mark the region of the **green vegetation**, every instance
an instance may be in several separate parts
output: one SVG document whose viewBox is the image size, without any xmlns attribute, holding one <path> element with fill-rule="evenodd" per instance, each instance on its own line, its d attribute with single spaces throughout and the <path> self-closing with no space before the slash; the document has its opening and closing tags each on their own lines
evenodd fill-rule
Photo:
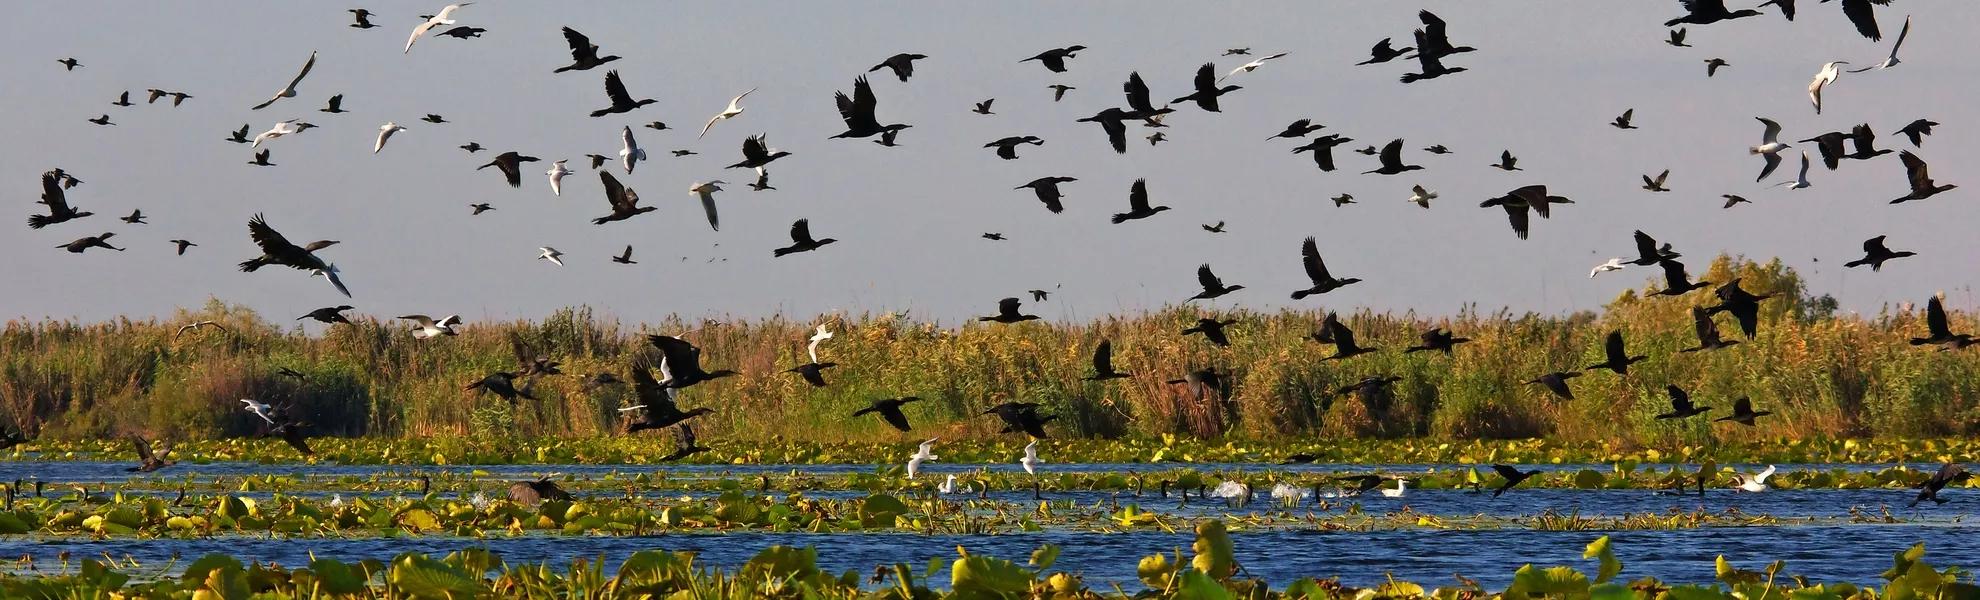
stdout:
<svg viewBox="0 0 1980 600">
<path fill-rule="evenodd" d="M 694 423 L 703 441 L 886 442 L 995 438 L 1000 425 L 977 413 L 1004 401 L 1038 402 L 1060 418 L 1051 425 L 1057 437 L 1158 439 L 1162 434 L 1265 442 L 1322 438 L 1550 439 L 1631 448 L 1709 448 L 1775 439 L 1920 438 L 1980 433 L 1980 364 L 1972 353 L 1936 352 L 1908 345 L 1903 338 L 1923 330 L 1919 314 L 1834 315 L 1832 304 L 1805 296 L 1799 277 L 1778 262 L 1762 265 L 1720 257 L 1702 276 L 1717 283 L 1739 274 L 1747 291 L 1780 295 L 1763 303 L 1759 336 L 1728 350 L 1677 354 L 1694 343 L 1688 309 L 1712 301 L 1704 292 L 1672 300 L 1625 293 L 1596 313 L 1554 317 L 1463 310 L 1446 320 L 1364 312 L 1342 315 L 1362 342 L 1385 350 L 1345 361 L 1321 361 L 1330 351 L 1308 339 L 1323 312 L 1230 312 L 1232 347 L 1219 348 L 1177 332 L 1207 312 L 1195 306 L 1075 324 L 963 325 L 959 330 L 889 314 L 826 318 L 838 334 L 820 352 L 841 366 L 826 373 L 832 387 L 816 389 L 781 371 L 801 362 L 811 323 L 781 319 L 659 323 L 630 329 L 581 309 L 565 310 L 540 323 L 472 323 L 461 337 L 414 341 L 401 324 L 366 318 L 308 335 L 285 314 L 273 321 L 222 303 L 155 322 L 10 322 L 0 336 L 0 408 L 32 436 L 48 439 L 118 438 L 133 432 L 176 439 L 209 439 L 251 434 L 258 420 L 240 410 L 238 397 L 294 405 L 319 435 L 394 438 L 460 437 L 479 440 L 613 435 L 631 392 L 622 386 L 582 391 L 587 374 L 625 369 L 647 346 L 637 333 L 688 331 L 712 368 L 734 368 L 745 374 L 684 390 L 682 406 L 716 409 Z M 564 363 L 566 375 L 537 382 L 538 401 L 515 404 L 461 389 L 490 372 L 516 369 L 507 339 L 512 332 Z M 1651 356 L 1624 377 L 1595 372 L 1573 381 L 1577 400 L 1562 401 L 1523 381 L 1549 371 L 1570 370 L 1599 361 L 1601 337 L 1614 328 L 1627 334 L 1632 353 Z M 1697 419 L 1675 424 L 1649 418 L 1667 407 L 1664 385 L 1677 384 L 1721 415 L 1738 395 L 1773 413 L 1754 428 Z M 905 407 L 918 431 L 900 435 L 876 420 L 847 417 L 872 399 L 905 395 L 927 399 Z M 1162 381 L 1213 364 L 1234 374 L 1227 397 L 1199 398 L 1194 390 Z M 1453 354 L 1398 352 L 1430 326 L 1445 326 L 1472 340 Z M 1111 339 L 1117 367 L 1138 377 L 1103 384 L 1083 381 L 1093 346 Z M 1371 374 L 1400 375 L 1404 380 L 1373 396 L 1337 396 L 1331 391 Z M 176 334 L 179 325 L 208 318 L 229 327 Z M 1954 330 L 1974 330 L 1972 315 L 1955 313 Z M 308 375 L 301 381 L 276 374 L 285 367 Z"/>
</svg>

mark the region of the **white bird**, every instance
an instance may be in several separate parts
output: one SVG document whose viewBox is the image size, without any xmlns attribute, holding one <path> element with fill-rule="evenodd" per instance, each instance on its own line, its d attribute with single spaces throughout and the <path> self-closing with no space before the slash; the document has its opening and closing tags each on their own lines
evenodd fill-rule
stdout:
<svg viewBox="0 0 1980 600">
<path fill-rule="evenodd" d="M 716 204 L 712 196 L 713 192 L 724 190 L 720 186 L 724 181 L 716 180 L 710 182 L 694 184 L 689 190 L 690 194 L 698 195 L 711 228 L 719 232 L 719 221 Z"/>
<path fill-rule="evenodd" d="M 816 350 L 822 341 L 833 338 L 833 334 L 827 328 L 827 324 L 820 324 L 817 327 L 816 332 L 809 340 L 808 350 L 811 360 L 811 362 L 815 364 L 819 362 Z"/>
<path fill-rule="evenodd" d="M 1311 495 L 1311 492 L 1305 488 L 1294 486 L 1284 482 L 1281 482 L 1274 485 L 1269 495 L 1275 500 L 1282 502 L 1306 498 Z"/>
<path fill-rule="evenodd" d="M 1419 185 L 1414 185 L 1412 188 L 1413 194 L 1407 201 L 1415 203 L 1425 209 L 1430 208 L 1429 201 L 1438 197 L 1438 194 Z"/>
<path fill-rule="evenodd" d="M 944 482 L 938 486 L 937 491 L 942 494 L 951 494 L 955 493 L 955 484 L 956 476 L 953 474 L 949 474 Z"/>
<path fill-rule="evenodd" d="M 380 131 L 374 146 L 374 154 L 378 153 L 382 148 L 390 137 L 397 132 L 407 129 L 398 125 L 394 122 L 389 122 L 380 127 Z"/>
<path fill-rule="evenodd" d="M 565 167 L 567 160 L 557 160 L 554 164 L 553 168 L 545 172 L 548 176 L 554 195 L 561 196 L 561 179 L 567 175 L 573 174 L 575 172 Z"/>
<path fill-rule="evenodd" d="M 310 275 L 314 277 L 320 276 L 325 278 L 331 284 L 342 294 L 349 298 L 351 295 L 345 285 L 341 281 L 339 274 L 340 272 L 334 263 L 318 269 L 312 269 Z"/>
<path fill-rule="evenodd" d="M 1849 73 L 1858 73 L 1874 69 L 1883 69 L 1898 65 L 1901 61 L 1897 58 L 1898 51 L 1908 34 L 1910 23 L 1910 18 L 1908 15 L 1905 23 L 1887 59 L 1875 65 L 1861 69 L 1850 70 Z"/>
<path fill-rule="evenodd" d="M 1771 465 L 1766 469 L 1753 477 L 1738 473 L 1734 473 L 1735 489 L 1750 492 L 1762 492 L 1768 489 L 1765 480 L 1777 472 L 1775 466 Z"/>
<path fill-rule="evenodd" d="M 918 451 L 914 454 L 910 455 L 907 465 L 907 470 L 908 478 L 912 479 L 916 477 L 920 464 L 924 461 L 935 461 L 938 457 L 931 453 L 932 445 L 938 440 L 932 438 L 920 444 Z"/>
<path fill-rule="evenodd" d="M 1628 265 L 1623 263 L 1623 258 L 1611 258 L 1606 262 L 1596 266 L 1589 272 L 1589 278 L 1593 278 L 1600 273 L 1622 270 Z"/>
<path fill-rule="evenodd" d="M 285 88 L 269 100 L 253 107 L 252 110 L 258 110 L 266 107 L 283 98 L 291 98 L 297 95 L 296 85 L 311 71 L 317 54 L 313 51 L 310 57 L 301 71 Z"/>
<path fill-rule="evenodd" d="M 638 146 L 633 136 L 630 126 L 623 126 L 622 131 L 622 149 L 618 154 L 621 159 L 624 170 L 628 175 L 633 172 L 636 162 L 647 158 L 646 152 Z"/>
<path fill-rule="evenodd" d="M 1406 478 L 1396 477 L 1397 487 L 1393 489 L 1383 488 L 1381 490 L 1382 495 L 1386 497 L 1404 497 L 1406 493 Z"/>
<path fill-rule="evenodd" d="M 1803 150 L 1801 158 L 1801 167 L 1796 180 L 1790 181 L 1786 181 L 1776 184 L 1771 187 L 1778 187 L 1784 185 L 1790 186 L 1790 189 L 1803 189 L 1812 186 L 1807 177 L 1810 166 L 1810 158 L 1807 152 Z"/>
<path fill-rule="evenodd" d="M 278 123 L 269 130 L 257 135 L 251 143 L 251 148 L 258 147 L 260 143 L 266 140 L 281 137 L 285 135 L 294 134 L 314 125 L 299 123 L 299 120 L 292 119 Z"/>
<path fill-rule="evenodd" d="M 444 335 L 450 336 L 459 335 L 455 328 L 461 323 L 458 315 L 450 315 L 436 322 L 426 315 L 406 315 L 398 318 L 415 321 L 419 328 L 412 333 L 416 339 L 424 339 Z"/>
<path fill-rule="evenodd" d="M 1785 143 L 1779 142 L 1777 138 L 1781 130 L 1781 126 L 1771 119 L 1755 117 L 1764 124 L 1763 140 L 1760 145 L 1750 147 L 1750 154 L 1757 154 L 1764 155 L 1765 165 L 1760 175 L 1756 178 L 1756 182 L 1763 180 L 1774 172 L 1781 161 L 1778 152 L 1791 146 Z"/>
<path fill-rule="evenodd" d="M 1034 440 L 1027 445 L 1024 450 L 1024 456 L 1020 461 L 1025 471 L 1029 474 L 1035 475 L 1037 466 L 1043 464 L 1043 460 L 1038 459 L 1036 449 L 1037 442 Z"/>
<path fill-rule="evenodd" d="M 409 53 L 410 49 L 416 40 L 429 30 L 439 25 L 452 25 L 457 22 L 450 17 L 454 11 L 462 7 L 473 4 L 473 2 L 464 2 L 446 6 L 441 11 L 422 23 L 413 30 L 402 53 Z"/>
<path fill-rule="evenodd" d="M 273 419 L 268 415 L 269 405 L 252 399 L 239 399 L 244 405 L 245 410 L 263 419 L 270 424 L 274 424 Z"/>
<path fill-rule="evenodd" d="M 1224 76 L 1219 78 L 1218 82 L 1241 73 L 1248 73 L 1262 66 L 1266 61 L 1282 57 L 1287 55 L 1287 53 L 1279 53 L 1259 58 L 1234 69 Z"/>
<path fill-rule="evenodd" d="M 704 128 L 697 138 L 704 137 L 713 124 L 718 121 L 724 120 L 738 116 L 744 112 L 744 108 L 738 105 L 741 100 L 750 93 L 751 93 L 757 88 L 753 88 L 735 97 L 724 111 L 713 117 L 705 124 Z"/>
<path fill-rule="evenodd" d="M 1850 64 L 1846 61 L 1833 61 L 1825 64 L 1812 81 L 1808 88 L 1808 93 L 1817 114 L 1821 114 L 1822 104 L 1822 93 L 1825 87 L 1836 82 L 1840 75 L 1839 65 Z"/>
<path fill-rule="evenodd" d="M 541 254 L 537 259 L 546 259 L 559 266 L 563 266 L 560 257 L 564 254 L 552 247 L 540 247 Z"/>
</svg>

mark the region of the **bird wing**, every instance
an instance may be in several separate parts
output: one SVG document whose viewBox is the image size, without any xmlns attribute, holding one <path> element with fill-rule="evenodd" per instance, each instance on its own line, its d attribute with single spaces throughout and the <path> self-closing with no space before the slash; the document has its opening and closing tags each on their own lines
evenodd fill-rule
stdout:
<svg viewBox="0 0 1980 600">
<path fill-rule="evenodd" d="M 310 57 L 300 72 L 294 77 L 285 90 L 291 92 L 295 91 L 295 87 L 309 74 L 314 65 L 316 58 L 316 53 L 314 50 Z"/>
<path fill-rule="evenodd" d="M 67 214 L 73 210 L 66 204 L 66 194 L 59 178 L 51 172 L 42 174 L 42 186 L 43 190 L 41 202 L 49 207 L 51 214 L 58 215 Z"/>
<path fill-rule="evenodd" d="M 1674 385 L 1667 385 L 1666 390 L 1673 408 L 1677 412 L 1683 412 L 1688 410 L 1693 406 L 1686 391 Z"/>
<path fill-rule="evenodd" d="M 719 231 L 719 218 L 715 201 L 712 195 L 712 190 L 704 189 L 698 193 L 703 208 L 707 219 L 712 229 Z"/>
<path fill-rule="evenodd" d="M 1947 316 L 1940 299 L 1936 295 L 1928 301 L 1927 314 L 1928 331 L 1935 337 L 1949 335 L 1949 326 Z"/>
<path fill-rule="evenodd" d="M 1096 346 L 1092 360 L 1093 367 L 1096 374 L 1103 374 L 1112 373 L 1113 369 L 1111 363 L 1111 342 L 1108 340 L 1103 340 Z"/>
<path fill-rule="evenodd" d="M 1511 166 L 1514 164 L 1516 159 L 1511 155 L 1509 150 L 1503 150 L 1500 159 L 1502 165 Z"/>
<path fill-rule="evenodd" d="M 1403 140 L 1397 139 L 1386 145 L 1380 152 L 1379 159 L 1383 167 L 1398 167 L 1402 165 L 1402 161 L 1400 155 L 1402 148 Z"/>
<path fill-rule="evenodd" d="M 1746 397 L 1741 397 L 1735 400 L 1733 409 L 1734 415 L 1745 415 L 1753 413 L 1750 399 Z"/>
<path fill-rule="evenodd" d="M 1197 277 L 1201 286 L 1206 290 L 1210 290 L 1221 289 L 1223 286 L 1220 279 L 1214 275 L 1208 263 L 1201 265 L 1197 271 Z"/>
<path fill-rule="evenodd" d="M 441 327 L 449 327 L 459 325 L 461 321 L 458 315 L 449 315 L 436 322 Z"/>
<path fill-rule="evenodd" d="M 1772 174 L 1778 167 L 1782 160 L 1777 153 L 1762 153 L 1763 158 L 1765 163 L 1761 172 L 1755 181 L 1757 182 L 1766 178 Z"/>
<path fill-rule="evenodd" d="M 644 406 L 649 420 L 657 422 L 667 420 L 680 413 L 669 390 L 652 376 L 649 363 L 641 359 L 635 362 L 630 371 L 635 394 Z"/>
<path fill-rule="evenodd" d="M 1447 36 L 1447 23 L 1441 18 L 1426 10 L 1420 10 L 1418 15 L 1420 20 L 1425 26 L 1425 37 L 1430 43 L 1427 49 L 1423 43 L 1419 43 L 1419 52 L 1429 52 L 1439 50 L 1448 50 L 1450 46 Z"/>
<path fill-rule="evenodd" d="M 1678 284 L 1688 282 L 1688 276 L 1682 263 L 1672 260 L 1660 260 L 1659 265 L 1664 271 L 1667 287 L 1677 287 Z"/>
<path fill-rule="evenodd" d="M 416 41 L 420 37 L 429 30 L 438 25 L 436 21 L 430 20 L 417 26 L 412 32 L 402 53 L 409 53 L 410 48 Z"/>
<path fill-rule="evenodd" d="M 746 137 L 742 144 L 742 153 L 747 161 L 760 161 L 766 158 L 768 154 L 763 135 Z"/>
<path fill-rule="evenodd" d="M 1036 447 L 1036 443 L 1035 441 L 1025 446 L 1025 460 L 1028 462 L 1038 462 Z"/>
<path fill-rule="evenodd" d="M 1003 315 L 1017 315 L 1021 304 L 1021 299 L 1014 297 L 999 300 L 999 313 Z"/>
<path fill-rule="evenodd" d="M 347 288 L 343 283 L 333 265 L 329 265 L 329 268 L 319 270 L 326 279 L 342 294 L 349 298 L 351 295 Z"/>
<path fill-rule="evenodd" d="M 527 372 L 533 369 L 536 363 L 537 355 L 535 351 L 518 333 L 511 331 L 508 336 L 513 354 L 522 371 Z"/>
<path fill-rule="evenodd" d="M 698 137 L 705 137 L 706 132 L 712 127 L 713 123 L 722 119 L 722 114 L 718 114 L 707 121 Z"/>
<path fill-rule="evenodd" d="M 1310 235 L 1303 241 L 1301 249 L 1303 267 L 1310 280 L 1316 284 L 1333 280 L 1323 260 L 1317 249 L 1316 239 Z"/>
<path fill-rule="evenodd" d="M 149 462 L 153 460 L 154 456 L 150 444 L 140 436 L 134 435 L 130 437 L 137 456 L 141 462 Z"/>
<path fill-rule="evenodd" d="M 1895 42 L 1886 64 L 1896 61 L 1897 54 L 1909 32 L 1911 19 L 1908 15 L 1898 38 Z"/>
<path fill-rule="evenodd" d="M 1330 318 L 1324 324 L 1329 330 L 1332 341 L 1336 346 L 1337 350 L 1356 347 L 1353 331 L 1337 319 Z"/>
<path fill-rule="evenodd" d="M 1910 151 L 1900 151 L 1900 159 L 1907 170 L 1907 176 L 1913 191 L 1931 189 L 1935 186 L 1929 175 L 1927 164 Z"/>
<path fill-rule="evenodd" d="M 810 244 L 815 243 L 809 230 L 808 225 L 808 219 L 799 219 L 793 223 L 790 232 L 790 236 L 795 244 Z"/>
<path fill-rule="evenodd" d="M 1707 340 L 1715 340 L 1719 337 L 1715 323 L 1703 308 L 1698 306 L 1692 306 L 1691 315 L 1694 321 L 1695 332 L 1702 346 Z"/>
<path fill-rule="evenodd" d="M 1781 130 L 1781 126 L 1776 122 L 1767 118 L 1755 117 L 1764 124 L 1763 139 L 1763 144 L 1773 144 L 1777 142 L 1777 137 Z"/>
<path fill-rule="evenodd" d="M 294 245 L 266 223 L 264 217 L 258 213 L 250 219 L 248 226 L 252 241 L 266 253 L 271 254 L 278 254 L 296 252 L 303 252 L 301 248 Z"/>
<path fill-rule="evenodd" d="M 592 46 L 588 37 L 569 27 L 563 27 L 562 32 L 570 48 L 574 61 L 583 61 L 588 58 L 596 58 L 596 47 Z"/>
<path fill-rule="evenodd" d="M 1841 3 L 1844 14 L 1854 25 L 1859 34 L 1875 41 L 1881 41 L 1881 35 L 1872 4 L 1870 0 L 1843 0 Z"/>
<path fill-rule="evenodd" d="M 1520 239 L 1527 239 L 1530 231 L 1529 215 L 1527 206 L 1510 203 L 1502 203 L 1501 206 L 1507 214 L 1510 225 Z M 1535 206 L 1545 206 L 1541 204 Z"/>
<path fill-rule="evenodd" d="M 1862 246 L 1865 253 L 1873 255 L 1888 252 L 1888 250 L 1883 243 L 1887 236 L 1880 235 L 1864 241 Z"/>
<path fill-rule="evenodd" d="M 1610 332 L 1607 336 L 1605 342 L 1605 353 L 1607 358 L 1614 362 L 1621 362 L 1627 359 L 1625 345 L 1625 341 L 1622 334 L 1618 329 Z"/>
<path fill-rule="evenodd" d="M 877 104 L 877 99 L 866 77 L 862 76 L 855 78 L 853 104 L 866 119 L 877 127 L 878 123 L 876 114 Z"/>
<path fill-rule="evenodd" d="M 1124 91 L 1130 108 L 1137 112 L 1150 112 L 1154 110 L 1150 97 L 1150 91 L 1138 72 L 1132 72 L 1123 86 Z"/>
<path fill-rule="evenodd" d="M 1194 88 L 1200 93 L 1215 93 L 1217 89 L 1216 83 L 1217 83 L 1214 64 L 1205 62 L 1198 70 L 1194 78 Z"/>
<path fill-rule="evenodd" d="M 614 208 L 615 212 L 622 206 L 631 207 L 632 203 L 628 198 L 628 189 L 607 171 L 601 170 L 599 172 L 603 186 L 606 192 L 608 203 Z"/>
<path fill-rule="evenodd" d="M 624 85 L 618 72 L 614 69 L 607 72 L 604 81 L 605 92 L 614 106 L 629 105 L 634 103 Z"/>
<path fill-rule="evenodd" d="M 1491 467 L 1496 473 L 1510 482 L 1523 479 L 1526 475 L 1515 468 L 1508 465 L 1495 464 Z"/>
<path fill-rule="evenodd" d="M 911 431 L 911 427 L 906 416 L 901 410 L 899 404 L 880 407 L 878 411 L 883 419 L 890 425 L 901 431 Z"/>
</svg>

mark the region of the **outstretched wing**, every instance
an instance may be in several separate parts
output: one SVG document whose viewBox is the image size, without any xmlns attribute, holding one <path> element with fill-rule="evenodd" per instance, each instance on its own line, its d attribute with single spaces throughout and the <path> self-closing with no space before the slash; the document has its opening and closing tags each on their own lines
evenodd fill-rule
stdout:
<svg viewBox="0 0 1980 600">
<path fill-rule="evenodd" d="M 1317 250 L 1316 239 L 1310 235 L 1303 241 L 1302 248 L 1303 265 L 1307 275 L 1316 284 L 1327 281 L 1332 279 L 1320 255 Z"/>
<path fill-rule="evenodd" d="M 606 75 L 604 82 L 605 91 L 614 106 L 629 105 L 634 103 L 616 70 L 610 70 Z"/>
</svg>

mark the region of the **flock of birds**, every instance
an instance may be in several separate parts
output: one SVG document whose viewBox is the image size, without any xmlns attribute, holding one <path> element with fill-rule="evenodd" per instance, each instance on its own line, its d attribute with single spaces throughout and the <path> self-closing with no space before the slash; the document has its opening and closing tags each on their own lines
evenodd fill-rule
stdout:
<svg viewBox="0 0 1980 600">
<path fill-rule="evenodd" d="M 650 335 L 658 360 L 640 357 L 627 372 L 637 403 L 620 410 L 629 414 L 625 432 L 672 428 L 679 444 L 670 461 L 703 451 L 687 421 L 712 409 L 681 410 L 675 401 L 679 389 L 737 374 L 729 370 L 703 371 L 700 350 L 681 336 Z M 1691 309 L 1699 345 L 1681 352 L 1717 351 L 1740 343 L 1721 337 L 1714 315 L 1728 313 L 1748 340 L 1755 334 L 1760 303 L 1774 295 L 1744 291 L 1738 281 L 1693 281 L 1671 247 L 1638 230 L 1635 259 L 1614 258 L 1592 269 L 1590 277 L 1636 265 L 1661 268 L 1667 285 L 1654 295 L 1678 297 L 1711 287 L 1719 303 Z M 1182 107 L 1220 113 L 1220 100 L 1245 88 L 1224 82 L 1255 72 L 1288 53 L 1252 57 L 1249 47 L 1225 51 L 1248 61 L 1224 73 L 1210 62 L 1196 70 L 1189 93 L 1158 106 L 1140 73 L 1129 73 L 1123 86 L 1125 107 L 1112 107 L 1076 121 L 1098 124 L 1116 153 L 1128 152 L 1128 124 L 1158 129 Z M 1452 43 L 1447 22 L 1423 10 L 1411 46 L 1397 48 L 1390 37 L 1375 44 L 1361 66 L 1414 58 L 1418 69 L 1399 78 L 1408 85 L 1466 72 L 1444 62 L 1478 49 Z M 336 264 L 317 254 L 341 242 L 325 239 L 297 246 L 258 213 L 248 220 L 248 235 L 262 254 L 238 264 L 245 273 L 277 265 L 325 278 L 342 296 L 351 297 Z M 591 221 L 604 226 L 658 210 L 604 166 L 614 160 L 627 177 L 649 156 L 625 124 L 616 157 L 588 153 L 589 167 L 598 174 L 610 212 Z M 890 147 L 912 125 L 882 120 L 875 88 L 863 73 L 833 98 L 846 130 L 830 137 L 866 139 Z M 509 400 L 529 399 L 536 379 L 560 374 L 557 363 L 515 337 L 518 370 L 497 372 L 465 387 Z M 1575 202 L 1535 183 L 1484 201 L 1479 207 L 1502 209 L 1520 240 L 1530 236 L 1533 214 L 1548 220 L 1553 210 Z M 1827 170 L 1836 170 L 1844 160 L 1873 160 L 1893 151 L 1875 147 L 1876 133 L 1865 124 L 1796 141 L 1814 146 Z M 1630 356 L 1620 330 L 1607 335 L 1604 362 L 1539 375 L 1526 382 L 1572 400 L 1571 379 L 1600 368 L 1621 376 L 1646 356 Z M 41 176 L 41 201 L 47 213 L 30 216 L 29 227 L 39 230 L 93 216 L 69 202 L 68 193 L 82 181 L 59 167 Z M 1291 153 L 1308 153 L 1321 171 L 1335 171 L 1334 148 L 1355 141 L 1339 134 L 1313 135 L 1326 126 L 1301 118 L 1267 139 L 1304 140 Z M 1728 10 L 1723 0 L 1681 0 L 1685 15 L 1669 20 L 1671 46 L 1686 47 L 1687 28 L 1762 15 L 1759 9 Z M 1330 272 L 1312 236 L 1301 244 L 1301 264 L 1310 285 L 1290 292 L 1293 300 L 1321 295 L 1361 281 Z M 1845 60 L 1824 63 L 1808 88 L 1808 99 L 1820 115 L 1823 95 L 1848 74 L 1894 67 L 1911 23 L 1908 17 L 1887 58 L 1867 68 L 1844 71 Z M 734 168 L 754 171 L 753 190 L 771 190 L 769 165 L 793 154 L 770 147 L 764 134 L 745 136 Z M 484 29 L 457 24 L 467 1 L 424 16 L 406 41 L 405 54 L 425 35 L 477 38 Z M 245 125 L 226 139 L 258 150 L 250 164 L 273 167 L 267 146 L 319 126 L 289 118 L 252 137 Z M 1048 416 L 1034 403 L 1008 402 L 984 412 L 1004 421 L 1005 431 L 1043 439 Z M 280 437 L 308 455 L 304 423 L 284 410 L 244 399 L 269 435 Z M 1311 338 L 1336 350 L 1326 360 L 1345 360 L 1380 349 L 1359 344 L 1351 329 L 1329 312 Z M 1911 187 L 1892 204 L 1928 199 L 1958 186 L 1934 182 L 1923 160 L 1908 150 L 1897 152 Z M 657 100 L 635 97 L 616 69 L 603 76 L 606 106 L 588 112 L 592 118 L 629 114 Z M 552 72 L 590 71 L 618 60 L 575 29 L 564 27 L 572 62 Z M 1762 140 L 1749 151 L 1763 160 L 1756 183 L 1772 176 L 1790 147 L 1774 119 L 1760 117 Z M 1938 298 L 1928 304 L 1928 335 L 1911 342 L 1955 351 L 1975 342 L 1973 334 L 1951 332 Z M 1404 139 L 1356 150 L 1377 160 L 1364 174 L 1392 176 L 1425 169 L 1404 159 Z M 1167 382 L 1188 387 L 1199 401 L 1225 394 L 1228 374 L 1211 365 Z M 1110 218 L 1117 225 L 1158 216 L 1171 207 L 1152 204 L 1145 178 L 1130 186 L 1127 210 Z M 814 386 L 828 386 L 824 372 L 838 364 L 819 360 L 819 345 L 832 334 L 821 324 L 807 347 L 810 362 L 786 370 Z M 1840 0 L 1842 10 L 1865 38 L 1882 40 L 1875 7 L 1891 0 Z M 1014 188 L 1029 191 L 1053 214 L 1064 211 L 1062 186 L 1078 178 L 1050 175 Z M 500 152 L 476 169 L 495 168 L 509 187 L 523 186 L 524 164 L 542 160 L 513 150 Z M 903 433 L 912 429 L 901 407 L 919 398 L 878 399 L 852 416 L 874 415 Z M 791 244 L 772 251 L 778 257 L 820 250 L 838 240 L 814 236 L 806 219 L 791 224 Z M 428 339 L 457 335 L 461 319 L 408 314 L 415 338 Z M 728 182 L 713 180 L 689 186 L 712 230 L 721 230 L 715 198 Z M 1188 300 L 1212 300 L 1246 288 L 1225 282 L 1206 263 L 1196 270 L 1201 291 Z M 1865 257 L 1847 265 L 1879 269 L 1887 261 L 1915 255 L 1886 247 L 1886 235 L 1864 241 Z M 1673 408 L 1656 419 L 1684 420 L 1711 412 L 1675 385 L 1666 387 Z M 879 62 L 866 72 L 888 71 L 905 85 L 926 55 L 902 52 Z M 1051 73 L 1065 73 L 1084 45 L 1046 50 L 1018 62 L 1036 62 Z M 1468 340 L 1434 327 L 1403 352 L 1438 351 L 1446 354 Z M 318 59 L 313 51 L 298 73 L 272 97 L 250 109 L 261 110 L 296 97 Z M 1225 330 L 1237 321 L 1205 318 L 1180 334 L 1199 335 L 1216 347 L 1230 344 Z M 1135 377 L 1113 368 L 1110 343 L 1102 340 L 1094 350 L 1092 382 Z M 1040 318 L 1023 312 L 1019 297 L 999 300 L 998 311 L 977 320 L 1008 325 Z M 983 145 L 1003 160 L 1016 160 L 1021 147 L 1045 142 L 1036 136 L 1009 136 Z M 1750 426 L 1770 413 L 1739 397 L 1729 414 L 1714 420 Z M 744 117 L 750 89 L 737 95 L 698 132 L 704 138 L 716 124 Z M 107 231 L 57 246 L 75 254 L 98 248 L 120 251 Z M 1337 393 L 1376 394 L 1401 377 L 1370 375 Z M 329 324 L 347 324 L 348 305 L 315 309 L 301 317 Z M 1918 148 L 1937 123 L 1920 118 L 1897 131 Z M 171 464 L 140 437 L 134 440 L 145 472 Z M 578 172 L 559 159 L 545 174 L 553 195 L 561 196 L 564 179 Z M 1777 184 L 1799 190 L 1810 187 L 1811 154 L 1804 149 L 1797 178 Z M 372 152 L 379 154 L 404 126 L 390 121 L 379 127 Z M 174 107 L 195 95 L 150 88 L 147 104 L 170 98 Z M 1438 194 L 1417 184 L 1407 200 L 1428 210 Z M 935 460 L 930 439 L 907 462 L 911 478 L 922 462 Z M 1642 178 L 1647 192 L 1669 192 L 1667 171 Z M 354 29 L 375 28 L 370 10 L 352 9 Z M 1500 465 L 1508 489 L 1532 474 Z M 1789 21 L 1795 18 L 1796 0 L 1768 0 Z M 1493 168 L 1520 171 L 1517 157 L 1506 149 Z M 598 373 L 585 388 L 626 383 L 611 373 Z M 537 258 L 562 266 L 566 254 L 545 245 Z M 1632 108 L 1609 124 L 1620 130 L 1637 129 Z M 340 94 L 328 97 L 323 113 L 344 113 Z M 1021 461 L 1029 472 L 1039 463 L 1034 441 Z M 1713 57 L 1706 60 L 1708 78 L 1732 63 Z M 993 116 L 994 97 L 975 104 L 973 113 Z M 630 244 L 613 262 L 635 265 Z M 1051 85 L 1055 103 L 1075 87 Z M 144 213 L 135 209 L 123 222 L 144 225 Z M 199 244 L 174 238 L 178 255 Z M 69 71 L 84 66 L 72 57 L 59 61 Z M 1159 130 L 1145 139 L 1155 145 L 1167 139 Z M 1748 200 L 1726 194 L 1726 209 Z M 1429 154 L 1451 153 L 1444 145 L 1423 148 Z M 495 209 L 489 203 L 476 203 L 473 215 Z M 1225 231 L 1222 222 L 1202 227 L 1212 234 Z M 127 91 L 112 105 L 133 106 Z M 444 124 L 442 115 L 427 114 L 422 121 Z M 460 148 L 474 154 L 483 148 L 472 141 Z M 1032 289 L 1033 301 L 1043 301 L 1049 292 Z M 107 113 L 91 123 L 114 125 Z M 991 231 L 982 237 L 999 242 L 1005 236 Z M 1335 204 L 1353 203 L 1353 196 L 1341 195 Z M 656 120 L 644 128 L 669 129 Z M 1764 474 L 1741 484 L 1765 481 Z"/>
</svg>

